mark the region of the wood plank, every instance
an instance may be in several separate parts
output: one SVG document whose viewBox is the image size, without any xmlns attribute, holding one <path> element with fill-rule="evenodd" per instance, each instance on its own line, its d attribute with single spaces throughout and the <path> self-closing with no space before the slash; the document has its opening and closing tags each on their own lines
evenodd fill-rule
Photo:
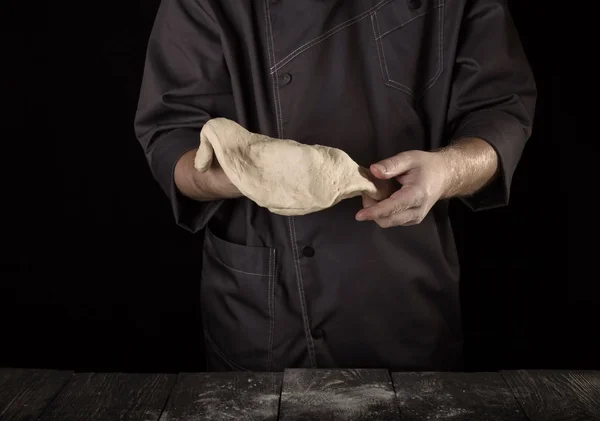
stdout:
<svg viewBox="0 0 600 421">
<path fill-rule="evenodd" d="M 178 377 L 177 382 L 169 399 L 160 421 L 198 421 L 205 420 L 218 421 L 222 420 L 271 421 L 277 420 L 278 408 L 283 373 L 222 372 L 217 373 L 181 373 Z"/>
<path fill-rule="evenodd" d="M 74 375 L 69 382 L 49 406 L 42 416 L 39 421 L 115 421 L 158 421 L 176 379 L 176 375 L 162 374 L 92 373 L 79 373 Z"/>
<path fill-rule="evenodd" d="M 36 420 L 43 411 L 73 375 L 73 372 L 54 370 L 32 369 L 18 369 L 6 368 L 0 370 L 0 421 L 15 421 Z"/>
<path fill-rule="evenodd" d="M 279 419 L 284 421 L 313 420 L 327 421 L 331 420 L 366 421 L 374 420 L 383 421 L 401 419 L 396 403 L 390 375 L 388 370 L 381 369 L 289 369 L 284 372 Z"/>
<path fill-rule="evenodd" d="M 475 421 L 523 421 L 527 420 L 511 390 L 499 373 L 487 372 L 464 373 L 446 372 L 394 372 L 392 377 L 396 395 L 402 416 L 401 421 L 432 420 Z"/>
<path fill-rule="evenodd" d="M 587 421 L 600 420 L 600 371 L 589 371 L 577 370 L 573 371 L 561 370 L 516 370 L 500 372 L 512 389 L 516 397 L 520 402 L 530 421 Z"/>
</svg>

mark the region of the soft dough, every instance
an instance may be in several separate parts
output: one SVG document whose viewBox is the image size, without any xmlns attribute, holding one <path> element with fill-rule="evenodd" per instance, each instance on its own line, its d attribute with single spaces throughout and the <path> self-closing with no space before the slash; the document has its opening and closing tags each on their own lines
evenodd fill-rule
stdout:
<svg viewBox="0 0 600 421">
<path fill-rule="evenodd" d="M 280 215 L 303 215 L 329 208 L 345 199 L 360 195 L 364 191 L 375 197 L 381 194 L 368 170 L 360 166 L 343 151 L 339 149 L 320 145 L 307 145 L 288 139 L 277 139 L 250 132 L 236 122 L 223 118 L 217 118 L 207 121 L 201 132 L 199 149 L 195 157 L 195 168 L 202 173 L 210 168 L 215 157 L 227 176 L 240 192 L 260 206 Z"/>
</svg>

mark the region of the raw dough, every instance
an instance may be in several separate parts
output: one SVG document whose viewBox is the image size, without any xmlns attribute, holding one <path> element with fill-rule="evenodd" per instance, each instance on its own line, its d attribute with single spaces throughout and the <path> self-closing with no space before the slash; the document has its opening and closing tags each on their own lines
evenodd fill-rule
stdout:
<svg viewBox="0 0 600 421">
<path fill-rule="evenodd" d="M 233 184 L 247 197 L 259 205 L 279 215 L 303 215 L 329 208 L 343 200 L 367 192 L 374 196 L 381 194 L 368 170 L 360 166 L 343 151 L 339 149 L 320 145 L 307 145 L 288 139 L 277 139 L 250 132 L 236 122 L 223 118 L 213 118 L 205 124 L 201 132 L 199 149 L 195 157 L 195 168 L 202 173 L 212 166 L 214 156 Z"/>
</svg>

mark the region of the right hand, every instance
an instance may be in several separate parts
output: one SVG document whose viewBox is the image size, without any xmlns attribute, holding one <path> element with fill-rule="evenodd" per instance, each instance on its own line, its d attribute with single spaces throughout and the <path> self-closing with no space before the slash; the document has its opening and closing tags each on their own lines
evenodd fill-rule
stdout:
<svg viewBox="0 0 600 421">
<path fill-rule="evenodd" d="M 388 198 L 397 190 L 401 187 L 394 179 L 380 179 L 374 176 L 369 169 L 361 167 L 360 170 L 362 174 L 374 184 L 377 190 L 373 193 L 369 192 L 362 192 L 363 207 L 368 207 Z"/>
</svg>

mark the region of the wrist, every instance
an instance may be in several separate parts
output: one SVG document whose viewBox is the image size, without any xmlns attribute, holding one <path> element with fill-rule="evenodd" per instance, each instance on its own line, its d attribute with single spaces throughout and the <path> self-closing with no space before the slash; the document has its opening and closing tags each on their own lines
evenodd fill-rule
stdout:
<svg viewBox="0 0 600 421">
<path fill-rule="evenodd" d="M 458 183 L 458 177 L 459 175 L 456 169 L 456 160 L 451 151 L 438 151 L 434 152 L 439 160 L 439 165 L 441 169 L 441 190 L 440 199 L 447 199 L 453 197 Z"/>
<path fill-rule="evenodd" d="M 194 158 L 197 148 L 186 152 L 180 157 L 175 166 L 174 177 L 175 184 L 179 191 L 184 195 L 191 198 L 196 198 L 198 188 L 195 177 Z"/>
<path fill-rule="evenodd" d="M 489 143 L 482 139 L 472 137 L 470 138 L 463 138 L 458 140 L 446 147 L 434 152 L 439 155 L 443 172 L 443 192 L 441 198 L 445 199 L 449 198 L 472 195 L 487 185 L 496 177 L 499 172 L 498 156 L 495 150 Z"/>
<path fill-rule="evenodd" d="M 243 196 L 239 190 L 231 181 L 215 159 L 212 166 L 208 170 L 209 177 L 203 180 L 210 180 L 210 188 L 215 194 L 217 196 L 221 198 L 230 199 L 237 198 Z M 199 178 L 203 174 L 198 172 Z"/>
</svg>

